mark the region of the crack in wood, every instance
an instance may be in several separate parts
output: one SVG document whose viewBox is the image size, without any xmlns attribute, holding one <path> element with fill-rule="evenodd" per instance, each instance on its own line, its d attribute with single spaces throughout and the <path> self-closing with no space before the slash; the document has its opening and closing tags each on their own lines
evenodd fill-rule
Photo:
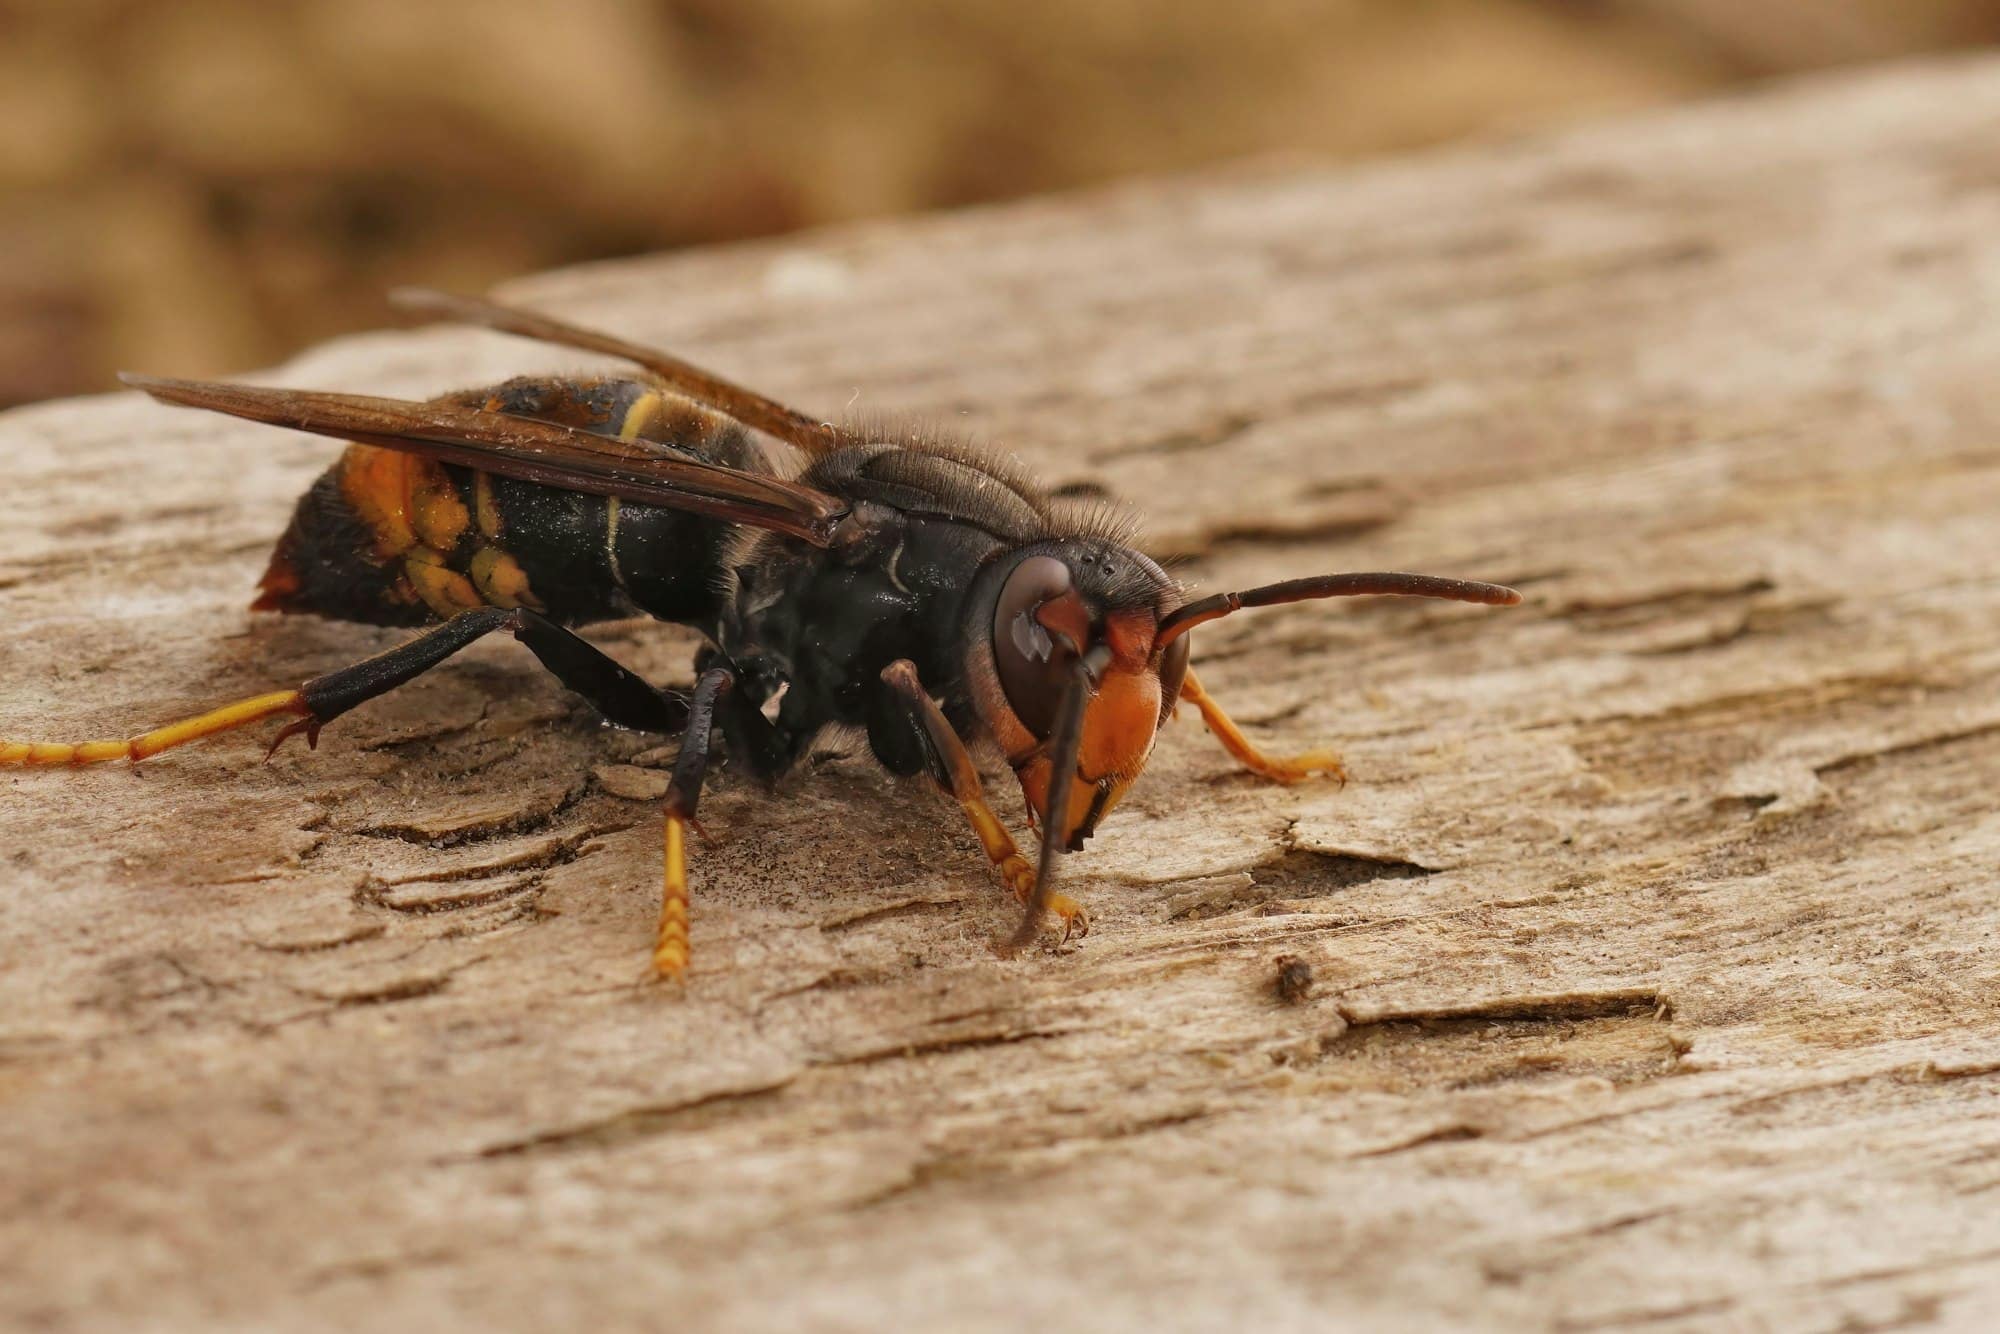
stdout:
<svg viewBox="0 0 2000 1334">
<path fill-rule="evenodd" d="M 774 1079 L 709 1092 L 681 1100 L 637 1106 L 579 1125 L 539 1132 L 516 1139 L 499 1142 L 477 1151 L 472 1160 L 506 1159 L 613 1149 L 674 1132 L 697 1130 L 724 1117 L 767 1105 L 797 1078 L 796 1071 Z"/>
<path fill-rule="evenodd" d="M 1418 1134 L 1383 1145 L 1355 1152 L 1350 1156 L 1361 1159 L 1383 1157 L 1433 1145 L 1459 1143 L 1486 1138 L 1487 1130 L 1472 1124 L 1455 1122 L 1416 1133 Z"/>
<path fill-rule="evenodd" d="M 1873 762 L 1906 757 L 1927 751 L 2000 734 L 2000 719 L 1946 730 L 1847 754 L 1814 766 L 1813 771 L 1817 778 Z"/>
<path fill-rule="evenodd" d="M 351 1008 L 393 1004 L 433 996 L 445 990 L 455 974 L 467 964 L 438 973 L 401 978 L 380 985 L 344 992 L 309 991 L 302 993 L 312 998 L 328 1002 L 339 1008 Z"/>
<path fill-rule="evenodd" d="M 357 924 L 336 935 L 301 941 L 275 942 L 252 940 L 252 944 L 262 950 L 272 953 L 294 955 L 322 953 L 379 938 L 388 930 L 384 924 L 377 922 Z"/>
<path fill-rule="evenodd" d="M 1259 885 L 1274 889 L 1311 891 L 1297 897 L 1314 897 L 1319 894 L 1384 880 L 1422 879 L 1438 874 L 1439 870 L 1393 852 L 1354 847 L 1299 846 L 1294 822 L 1282 836 L 1284 851 L 1273 860 L 1253 868 L 1250 873 Z"/>
<path fill-rule="evenodd" d="M 503 812 L 485 820 L 434 832 L 417 823 L 382 821 L 347 831 L 357 837 L 391 840 L 442 849 L 492 841 L 499 838 L 540 832 L 551 827 L 588 795 L 589 783 L 578 777 L 547 808 Z"/>
<path fill-rule="evenodd" d="M 390 895 L 388 885 L 369 881 L 353 892 L 352 900 L 357 907 L 380 909 L 407 917 L 427 917 L 453 914 L 533 895 L 542 887 L 545 878 L 538 871 L 513 877 L 490 889 L 467 889 L 457 893 L 398 899 Z M 401 886 L 423 885 L 431 882 L 419 879 L 397 882 Z"/>
<path fill-rule="evenodd" d="M 819 1064 L 839 1066 L 859 1066 L 929 1055 L 963 1052 L 1040 1041 L 1065 1036 L 1078 1031 L 1078 1026 L 1071 1025 L 982 1031 L 917 1039 L 899 1040 L 877 1047 L 846 1053 Z"/>
<path fill-rule="evenodd" d="M 1629 987 L 1604 990 L 1586 990 L 1524 995 L 1502 995 L 1466 1001 L 1442 1002 L 1425 1005 L 1381 1006 L 1339 1005 L 1342 1015 L 1353 1028 L 1394 1023 L 1429 1023 L 1449 1021 L 1526 1022 L 1582 1021 L 1646 1016 L 1662 1022 L 1672 1017 L 1672 1005 L 1658 990 L 1648 987 Z"/>
<path fill-rule="evenodd" d="M 1623 595 L 1571 597 L 1550 607 L 1551 615 L 1572 620 L 1614 622 L 1621 625 L 1632 623 L 1631 613 L 1641 613 L 1640 619 L 1650 619 L 1657 613 L 1672 615 L 1720 603 L 1727 604 L 1774 591 L 1778 585 L 1771 579 L 1761 575 L 1731 582 L 1711 584 L 1684 584 L 1638 591 Z"/>
<path fill-rule="evenodd" d="M 377 883 L 383 889 L 416 883 L 443 883 L 483 879 L 514 872 L 544 871 L 575 862 L 590 853 L 589 842 L 634 828 L 630 821 L 593 823 L 572 833 L 561 836 L 542 846 L 500 859 L 465 866 L 415 872 L 405 875 L 380 879 Z"/>
<path fill-rule="evenodd" d="M 863 908 L 821 920 L 818 924 L 820 930 L 831 933 L 848 931 L 887 920 L 923 913 L 936 908 L 960 908 L 970 900 L 966 894 L 914 894 L 888 903 Z"/>
</svg>

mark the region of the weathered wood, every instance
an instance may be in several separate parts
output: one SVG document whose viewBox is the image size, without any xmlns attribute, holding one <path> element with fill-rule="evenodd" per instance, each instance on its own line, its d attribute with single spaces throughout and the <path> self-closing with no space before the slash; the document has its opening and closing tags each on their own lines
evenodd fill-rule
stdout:
<svg viewBox="0 0 2000 1334">
<path fill-rule="evenodd" d="M 1320 604 L 1245 615 L 1199 634 L 1204 677 L 1267 742 L 1343 744 L 1355 782 L 1273 791 L 1242 778 L 1189 722 L 1171 730 L 1139 792 L 1069 872 L 1098 923 L 1083 947 L 1000 962 L 988 950 L 1013 920 L 951 812 L 847 756 L 818 763 L 774 802 L 725 775 L 704 810 L 727 841 L 699 853 L 694 976 L 684 995 L 641 986 L 659 857 L 643 741 L 601 730 L 510 645 L 489 645 L 265 765 L 244 737 L 126 769 L 8 774 L 0 801 L 0 1318 L 13 1325 L 614 1327 L 1163 1326 L 1858 1327 L 1942 1317 L 1977 1326 L 2000 1291 L 2000 961 L 1994 936 L 2000 813 L 2000 62 L 1910 68 L 1493 150 L 1325 174 L 1251 172 L 546 277 L 510 294 L 675 348 L 816 410 L 916 409 L 1136 501 L 1207 588 L 1330 568 L 1410 567 L 1508 580 L 1532 592 L 1523 609 Z M 122 397 L 19 412 L 0 422 L 8 521 L 0 533 L 0 735 L 121 735 L 203 700 L 299 680 L 392 638 L 241 610 L 264 549 L 325 446 Z M 416 394 L 553 364 L 545 350 L 479 333 L 396 332 L 325 347 L 274 379 Z M 634 624 L 599 638 L 662 679 L 688 679 L 685 638 Z M 1312 966 L 1309 994 L 1278 1000 L 1278 957 Z"/>
</svg>

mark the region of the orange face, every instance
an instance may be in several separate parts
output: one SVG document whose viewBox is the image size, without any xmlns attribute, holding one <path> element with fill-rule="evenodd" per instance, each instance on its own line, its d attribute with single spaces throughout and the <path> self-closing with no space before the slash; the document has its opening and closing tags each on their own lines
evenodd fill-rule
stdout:
<svg viewBox="0 0 2000 1334">
<path fill-rule="evenodd" d="M 996 609 L 993 644 L 1000 708 L 988 709 L 988 720 L 1014 766 L 1033 819 L 1046 831 L 1053 829 L 1062 846 L 1075 850 L 1124 796 L 1147 762 L 1168 700 L 1153 650 L 1159 615 L 1151 606 L 1099 613 L 1073 585 L 1068 567 L 1052 557 L 1036 556 L 1024 560 L 1009 577 Z M 1052 779 L 1055 715 L 1080 659 L 1092 669 L 1092 690 L 1083 714 L 1076 772 L 1064 811 L 1054 820 L 1048 810 Z"/>
<path fill-rule="evenodd" d="M 1124 671 L 1114 669 L 1106 674 L 1085 712 L 1076 778 L 1069 791 L 1068 810 L 1059 826 L 1063 846 L 1074 849 L 1093 833 L 1098 822 L 1116 806 L 1139 775 L 1150 756 L 1161 712 L 1161 689 L 1158 674 L 1146 670 Z M 1042 752 L 1016 771 L 1030 810 L 1043 828 L 1050 826 L 1047 803 L 1052 772 L 1050 755 Z"/>
</svg>

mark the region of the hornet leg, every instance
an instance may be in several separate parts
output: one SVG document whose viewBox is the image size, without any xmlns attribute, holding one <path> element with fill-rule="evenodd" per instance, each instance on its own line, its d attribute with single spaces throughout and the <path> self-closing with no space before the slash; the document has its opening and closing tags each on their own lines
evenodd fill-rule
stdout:
<svg viewBox="0 0 2000 1334">
<path fill-rule="evenodd" d="M 1348 776 L 1338 754 L 1330 750 L 1316 750 L 1293 757 L 1282 758 L 1267 756 L 1246 737 L 1215 700 L 1203 690 L 1193 670 L 1189 668 L 1183 680 L 1180 698 L 1195 704 L 1206 725 L 1232 757 L 1258 776 L 1277 783 L 1294 784 L 1318 775 L 1330 776 L 1344 785 Z"/>
<path fill-rule="evenodd" d="M 687 967 L 690 953 L 688 885 L 685 844 L 686 828 L 696 825 L 696 810 L 710 757 L 718 701 L 734 684 L 735 678 L 727 668 L 710 667 L 699 678 L 688 707 L 688 719 L 664 803 L 665 822 L 663 896 L 653 960 L 656 973 L 662 980 L 680 980 Z"/>
<path fill-rule="evenodd" d="M 695 669 L 698 679 L 714 668 L 726 669 L 734 684 L 720 699 L 717 715 L 730 764 L 742 767 L 760 783 L 771 784 L 794 769 L 805 748 L 822 730 L 816 725 L 802 729 L 781 727 L 762 712 L 763 700 L 755 687 L 759 672 L 755 662 L 736 662 L 711 646 L 696 654 Z"/>
<path fill-rule="evenodd" d="M 988 856 L 1018 900 L 1024 904 L 1033 899 L 1037 870 L 1020 852 L 1011 835 L 986 802 L 978 771 L 961 738 L 922 686 L 913 663 L 901 659 L 883 671 L 882 678 L 923 736 L 931 761 L 926 768 L 940 788 L 959 803 L 976 832 Z M 1089 916 L 1081 904 L 1059 892 L 1050 896 L 1049 909 L 1064 922 L 1064 939 L 1089 934 Z"/>
<path fill-rule="evenodd" d="M 271 749 L 301 731 L 313 745 L 321 728 L 339 715 L 418 676 L 486 634 L 503 629 L 517 636 L 566 687 L 581 695 L 613 723 L 640 730 L 672 733 L 686 717 L 686 705 L 676 697 L 659 691 L 568 630 L 527 609 L 486 608 L 467 611 L 387 652 L 310 680 L 297 689 L 260 695 L 120 741 L 61 743 L 0 742 L 0 765 L 78 765 L 120 759 L 141 760 L 173 747 L 284 714 L 295 719 L 278 734 Z"/>
</svg>

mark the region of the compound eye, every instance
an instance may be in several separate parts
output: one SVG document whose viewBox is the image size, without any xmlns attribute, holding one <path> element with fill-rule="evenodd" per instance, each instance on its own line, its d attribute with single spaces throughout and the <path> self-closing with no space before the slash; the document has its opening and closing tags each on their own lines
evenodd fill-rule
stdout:
<svg viewBox="0 0 2000 1334">
<path fill-rule="evenodd" d="M 1190 662 L 1191 635 L 1183 633 L 1169 643 L 1161 657 L 1159 668 L 1163 718 L 1177 700 Z"/>
<path fill-rule="evenodd" d="M 1046 738 L 1055 721 L 1073 657 L 1084 645 L 1061 642 L 1035 613 L 1048 604 L 1073 593 L 1071 570 L 1061 561 L 1051 556 L 1031 556 L 1023 560 L 1009 575 L 999 595 L 993 628 L 992 645 L 1000 683 L 1010 707 L 1025 728 L 1039 738 Z"/>
</svg>

